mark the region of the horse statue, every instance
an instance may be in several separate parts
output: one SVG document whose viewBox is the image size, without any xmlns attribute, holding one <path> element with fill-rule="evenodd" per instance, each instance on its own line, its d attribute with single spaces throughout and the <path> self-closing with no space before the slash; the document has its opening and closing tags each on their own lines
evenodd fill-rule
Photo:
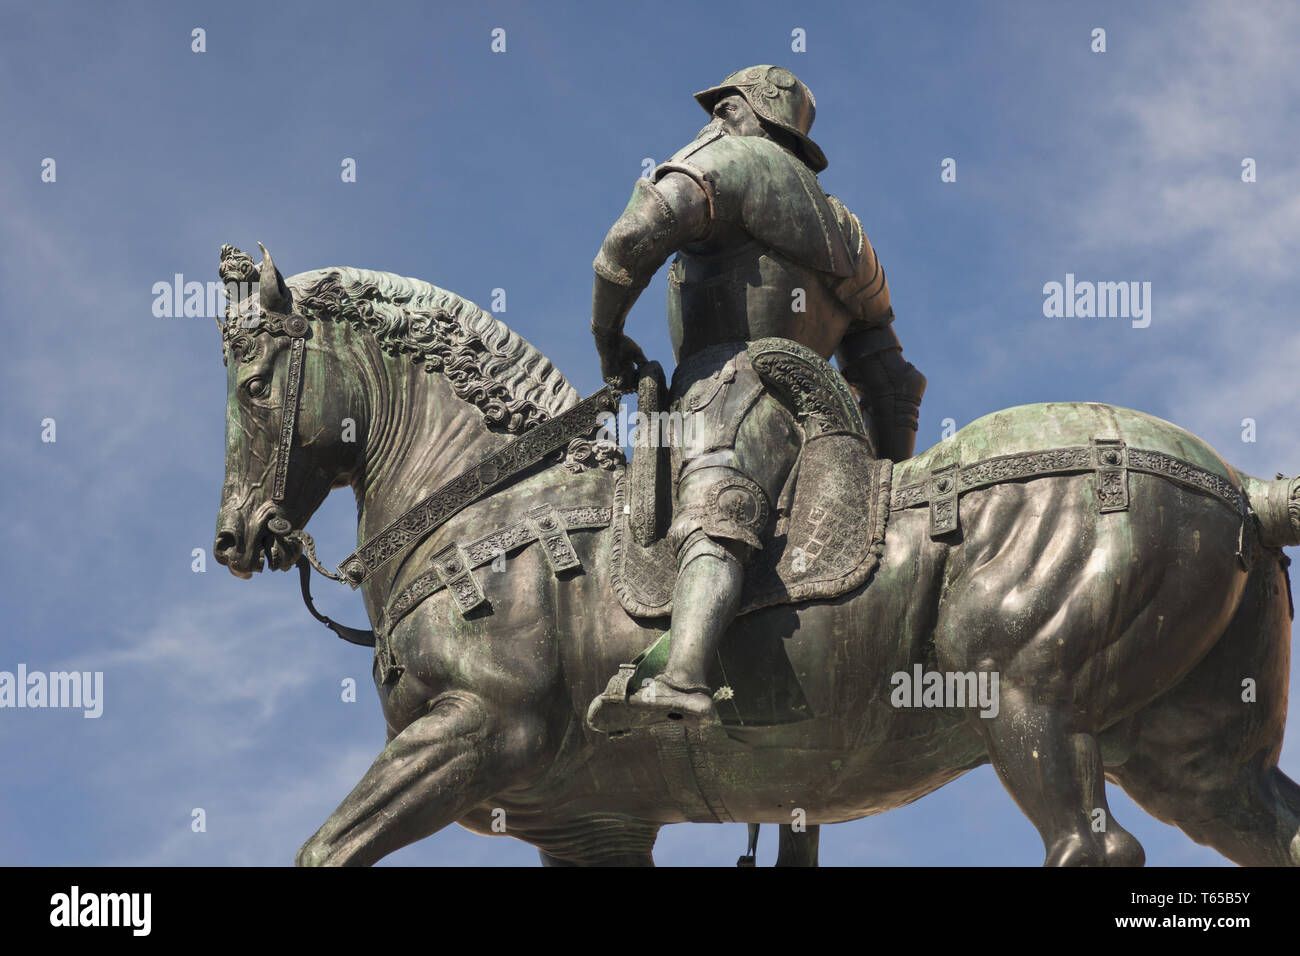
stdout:
<svg viewBox="0 0 1300 956">
<path fill-rule="evenodd" d="M 361 589 L 374 629 L 374 680 L 388 728 L 387 744 L 359 783 L 296 855 L 299 865 L 367 865 L 454 822 L 486 836 L 503 832 L 537 846 L 545 865 L 650 865 L 658 828 L 676 822 L 839 823 L 905 805 L 987 762 L 1043 838 L 1046 865 L 1142 865 L 1144 849 L 1109 813 L 1104 780 L 1119 783 L 1145 810 L 1240 864 L 1300 865 L 1300 788 L 1277 767 L 1285 723 L 1292 605 L 1284 546 L 1300 545 L 1300 479 L 1261 480 L 1239 472 L 1187 430 L 1140 412 L 1094 403 L 1033 404 L 992 413 L 902 464 L 883 463 L 860 493 L 878 538 L 868 577 L 841 596 L 760 603 L 736 620 L 716 658 L 719 722 L 702 728 L 669 722 L 628 733 L 598 732 L 585 719 L 592 699 L 623 692 L 666 636 L 663 614 L 627 612 L 653 595 L 653 562 L 629 565 L 628 464 L 613 443 L 592 437 L 596 415 L 613 409 L 609 394 L 584 401 L 543 354 L 475 304 L 420 280 L 346 267 L 282 276 L 265 250 L 260 264 L 227 246 L 222 276 L 259 280 L 255 294 L 234 300 L 221 327 L 228 380 L 226 467 L 214 556 L 240 578 L 271 569 L 321 569 L 304 527 L 331 490 L 350 485 L 359 505 L 358 551 L 333 576 Z M 344 637 L 368 645 L 370 634 L 336 626 Z"/>
</svg>

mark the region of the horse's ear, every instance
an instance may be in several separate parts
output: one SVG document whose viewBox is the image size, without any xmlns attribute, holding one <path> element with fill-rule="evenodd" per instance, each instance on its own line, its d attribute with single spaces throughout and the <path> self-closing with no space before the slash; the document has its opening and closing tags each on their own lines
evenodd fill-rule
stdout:
<svg viewBox="0 0 1300 956">
<path fill-rule="evenodd" d="M 263 254 L 259 278 L 259 301 L 263 311 L 285 314 L 292 310 L 292 296 L 288 287 L 265 246 L 261 242 L 257 243 Z"/>
</svg>

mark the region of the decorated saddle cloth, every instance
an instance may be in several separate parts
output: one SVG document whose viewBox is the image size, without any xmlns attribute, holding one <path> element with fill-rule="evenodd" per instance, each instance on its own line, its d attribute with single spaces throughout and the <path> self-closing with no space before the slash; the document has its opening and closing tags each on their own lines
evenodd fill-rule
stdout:
<svg viewBox="0 0 1300 956">
<path fill-rule="evenodd" d="M 839 373 L 815 352 L 786 338 L 767 338 L 748 343 L 748 359 L 769 391 L 791 410 L 803 434 L 803 443 L 785 495 L 789 506 L 759 534 L 762 547 L 754 551 L 746 568 L 741 613 L 784 604 L 837 597 L 861 587 L 874 572 L 882 555 L 890 506 L 892 462 L 875 458 L 853 395 Z M 617 483 L 612 511 L 614 538 L 612 580 L 622 606 L 632 615 L 648 617 L 670 616 L 677 571 L 676 555 L 665 538 L 638 533 L 637 523 L 646 524 L 645 513 L 670 507 L 662 480 L 638 483 L 636 458 Z M 653 455 L 656 449 L 640 448 L 636 455 Z"/>
</svg>

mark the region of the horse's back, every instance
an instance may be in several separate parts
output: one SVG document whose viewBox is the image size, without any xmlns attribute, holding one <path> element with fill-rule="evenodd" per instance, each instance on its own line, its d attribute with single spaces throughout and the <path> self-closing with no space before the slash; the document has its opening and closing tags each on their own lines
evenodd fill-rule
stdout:
<svg viewBox="0 0 1300 956">
<path fill-rule="evenodd" d="M 1240 483 L 1236 471 L 1204 441 L 1185 429 L 1150 414 L 1116 406 L 1090 402 L 1055 402 L 1016 406 L 986 414 L 930 448 L 897 466 L 894 479 L 895 487 L 922 480 L 929 471 L 954 463 L 964 466 L 1007 456 L 1086 446 L 1093 440 L 1116 440 L 1124 442 L 1127 447 L 1166 455 L 1228 480 L 1237 487 Z"/>
</svg>

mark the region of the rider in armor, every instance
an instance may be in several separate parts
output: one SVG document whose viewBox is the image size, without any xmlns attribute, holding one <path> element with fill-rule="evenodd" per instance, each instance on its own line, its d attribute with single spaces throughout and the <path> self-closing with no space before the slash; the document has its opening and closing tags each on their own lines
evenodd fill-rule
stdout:
<svg viewBox="0 0 1300 956">
<path fill-rule="evenodd" d="M 632 198 L 607 235 L 594 264 L 592 328 L 606 381 L 629 390 L 645 355 L 622 330 L 631 306 L 669 256 L 677 254 L 669 273 L 668 323 L 677 366 L 670 394 L 673 410 L 696 416 L 690 448 L 673 447 L 674 518 L 667 537 L 678 558 L 669 660 L 663 672 L 630 698 L 629 705 L 644 723 L 670 717 L 698 725 L 717 719 L 705 674 L 710 657 L 739 608 L 745 563 L 774 512 L 801 445 L 792 412 L 772 395 L 749 363 L 744 344 L 773 335 L 795 340 L 828 360 L 835 355 L 844 377 L 857 392 L 878 453 L 899 462 L 913 453 L 925 377 L 903 358 L 883 269 L 857 218 L 842 203 L 822 191 L 816 175 L 828 166 L 824 154 L 808 136 L 816 112 L 812 92 L 787 69 L 764 65 L 743 69 L 694 97 L 713 118 L 696 139 L 635 185 Z"/>
</svg>

